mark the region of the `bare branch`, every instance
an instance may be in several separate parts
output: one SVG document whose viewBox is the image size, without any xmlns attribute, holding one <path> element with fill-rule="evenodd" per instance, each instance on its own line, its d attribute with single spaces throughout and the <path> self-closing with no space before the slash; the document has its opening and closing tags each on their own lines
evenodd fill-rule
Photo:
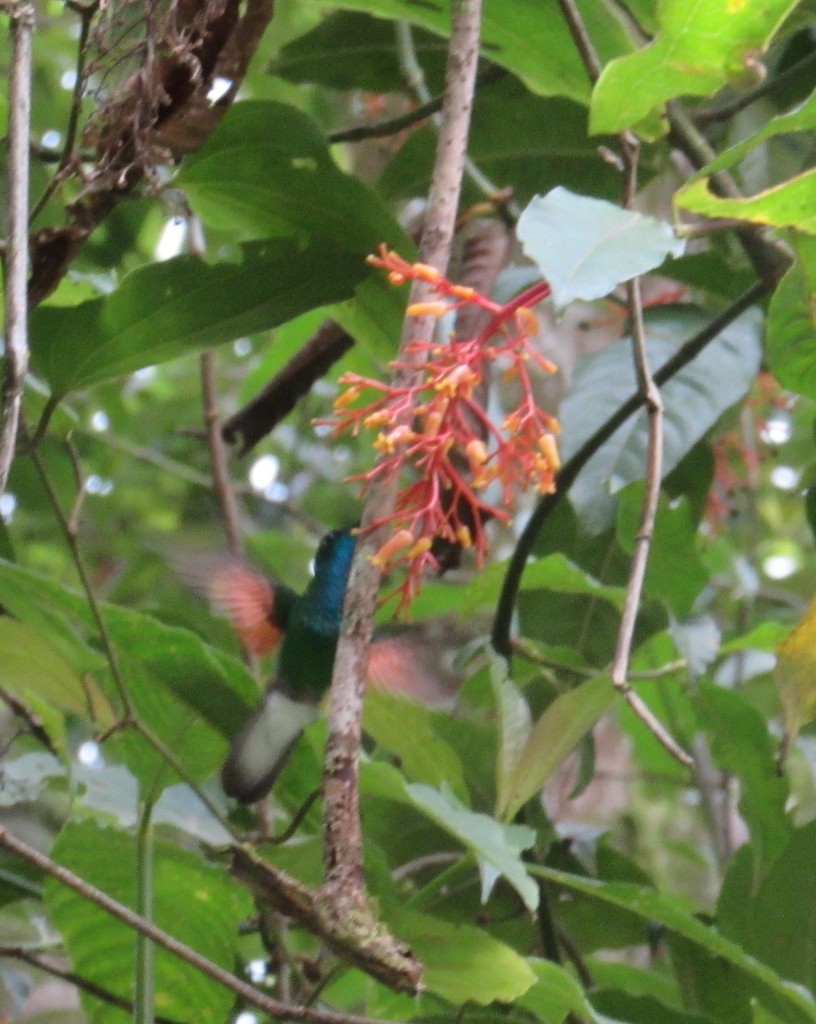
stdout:
<svg viewBox="0 0 816 1024">
<path fill-rule="evenodd" d="M 0 957 L 19 960 L 69 984 L 107 1004 L 118 1007 L 129 1012 L 133 1011 L 133 1000 L 122 997 L 76 973 L 54 964 L 52 960 L 22 945 L 0 944 Z M 176 1020 L 158 1015 L 154 1016 L 155 1024 L 180 1024 Z"/>
<path fill-rule="evenodd" d="M 34 24 L 34 8 L 29 3 L 10 4 L 12 47 L 9 101 L 8 145 L 9 149 L 8 188 L 8 239 L 5 256 L 5 378 L 3 388 L 3 412 L 0 439 L 0 495 L 4 494 L 15 453 L 23 393 L 29 360 L 27 284 L 28 264 L 29 148 L 31 103 L 32 39 Z"/>
<path fill-rule="evenodd" d="M 327 319 L 261 391 L 221 425 L 221 434 L 229 445 L 241 440 L 240 456 L 245 455 L 285 417 L 311 388 L 354 344 L 353 338 L 335 321 Z"/>
<path fill-rule="evenodd" d="M 613 683 L 637 716 L 670 754 L 686 767 L 693 767 L 693 760 L 679 745 L 631 686 L 628 677 L 631 650 L 655 523 L 662 479 L 664 409 L 661 394 L 650 369 L 647 352 L 639 278 L 634 278 L 626 284 L 629 313 L 632 326 L 632 346 L 638 389 L 648 416 L 648 433 L 644 499 L 611 671 Z M 574 0 L 559 0 L 559 4 L 589 76 L 593 82 L 598 80 L 602 67 Z M 637 137 L 629 131 L 620 134 L 624 178 L 623 206 L 633 209 L 637 188 L 639 152 L 640 148 Z"/>
<path fill-rule="evenodd" d="M 430 98 L 405 114 L 374 123 L 358 125 L 328 133 L 327 140 L 330 144 L 345 142 L 357 142 L 372 138 L 380 138 L 397 134 L 415 125 L 441 110 L 444 98 L 444 93 Z M 506 78 L 510 72 L 497 65 L 491 65 L 477 75 L 476 90 L 483 86 Z"/>
<path fill-rule="evenodd" d="M 4 827 L 0 825 L 0 846 L 22 858 L 139 933 L 145 936 L 175 956 L 254 1006 L 278 1019 L 313 1022 L 317 1024 L 386 1024 L 370 1018 L 287 1004 L 271 998 L 241 979 L 232 974 L 114 899 L 82 878 L 49 858 L 14 836 Z"/>
<path fill-rule="evenodd" d="M 404 21 L 398 21 L 396 25 L 398 52 L 402 71 L 408 85 L 415 93 L 424 106 L 433 101 L 426 83 L 424 73 L 416 53 L 411 25 Z M 506 191 L 492 181 L 478 166 L 472 158 L 465 154 L 464 172 L 473 184 L 489 199 Z M 521 211 L 515 202 L 509 200 L 504 203 L 505 209 L 513 221 L 517 221 Z M 443 113 L 434 111 L 429 117 L 438 132 L 443 124 Z"/>
<path fill-rule="evenodd" d="M 121 704 L 122 713 L 128 721 L 133 720 L 133 707 L 108 628 L 103 616 L 84 563 L 75 534 L 70 523 L 61 506 L 38 450 L 32 446 L 29 454 L 47 495 L 67 544 L 95 623 L 97 627 L 108 664 Z"/>
<path fill-rule="evenodd" d="M 401 959 L 406 975 L 416 988 L 420 983 L 421 965 L 376 926 L 363 879 L 362 848 L 358 793 L 361 702 L 380 573 L 369 557 L 377 550 L 381 531 L 368 529 L 394 508 L 396 481 L 371 491 L 364 510 L 361 537 L 351 574 L 333 674 L 324 781 L 326 878 L 321 895 L 341 931 L 369 934 L 382 948 L 384 957 Z M 448 58 L 442 125 L 419 252 L 420 260 L 444 273 L 448 264 L 464 165 L 479 49 L 481 0 L 459 0 L 453 6 L 453 25 Z M 401 382 L 416 373 L 404 351 L 409 341 L 431 338 L 434 322 L 431 317 L 406 317 L 402 332 L 399 359 L 408 361 L 409 368 L 396 372 Z M 410 299 L 412 303 L 428 298 L 428 284 L 413 282 Z"/>
</svg>

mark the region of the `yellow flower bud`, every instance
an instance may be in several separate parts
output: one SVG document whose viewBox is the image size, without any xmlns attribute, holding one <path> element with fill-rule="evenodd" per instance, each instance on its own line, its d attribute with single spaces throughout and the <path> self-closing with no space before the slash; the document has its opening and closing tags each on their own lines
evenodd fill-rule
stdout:
<svg viewBox="0 0 816 1024">
<path fill-rule="evenodd" d="M 370 562 L 382 571 L 386 570 L 390 565 L 395 555 L 414 543 L 413 533 L 406 529 L 402 529 L 386 541 L 376 553 L 368 558 Z"/>
<path fill-rule="evenodd" d="M 545 458 L 548 465 L 554 473 L 562 466 L 555 439 L 552 434 L 547 433 L 542 435 L 538 438 L 537 445 L 542 454 Z"/>
<path fill-rule="evenodd" d="M 408 316 L 418 317 L 428 315 L 428 316 L 441 317 L 447 313 L 448 307 L 446 303 L 441 301 L 435 302 L 424 302 L 412 304 L 407 307 L 406 312 Z"/>
</svg>

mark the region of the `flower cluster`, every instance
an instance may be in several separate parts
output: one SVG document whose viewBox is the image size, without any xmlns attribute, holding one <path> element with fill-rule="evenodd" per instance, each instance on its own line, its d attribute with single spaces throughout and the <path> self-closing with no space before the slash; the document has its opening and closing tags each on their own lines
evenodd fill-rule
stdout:
<svg viewBox="0 0 816 1024">
<path fill-rule="evenodd" d="M 401 490 L 393 513 L 370 528 L 390 524 L 394 530 L 373 559 L 384 571 L 405 565 L 408 574 L 399 589 L 401 610 L 408 606 L 419 589 L 426 568 L 439 567 L 432 549 L 436 538 L 475 549 L 480 565 L 489 547 L 483 525 L 491 516 L 508 522 L 518 492 L 534 487 L 541 493 L 553 492 L 559 460 L 555 439 L 559 423 L 536 404 L 530 374 L 531 364 L 550 374 L 557 368 L 537 352 L 532 340 L 539 326 L 531 307 L 549 294 L 549 287 L 542 282 L 502 306 L 471 288 L 454 284 L 430 266 L 409 263 L 384 247 L 368 261 L 388 271 L 389 281 L 397 286 L 411 280 L 424 280 L 438 299 L 409 307 L 408 316 L 443 316 L 471 302 L 490 313 L 486 327 L 470 340 L 453 337 L 444 344 L 416 341 L 405 347 L 402 360 L 393 362 L 394 383 L 385 383 L 348 372 L 339 380 L 344 388 L 335 403 L 334 433 L 377 430 L 374 446 L 380 456 L 372 470 L 353 479 L 361 480 L 364 490 L 400 475 L 407 465 L 416 470 L 416 479 Z M 492 362 L 504 366 L 504 379 L 517 381 L 521 397 L 517 406 L 496 425 L 485 410 L 486 387 Z M 366 391 L 376 396 L 365 402 Z"/>
</svg>

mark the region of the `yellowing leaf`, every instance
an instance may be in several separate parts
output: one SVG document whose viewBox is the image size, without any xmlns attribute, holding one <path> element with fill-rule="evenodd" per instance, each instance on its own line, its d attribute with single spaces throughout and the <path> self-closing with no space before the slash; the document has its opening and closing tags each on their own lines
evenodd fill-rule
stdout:
<svg viewBox="0 0 816 1024">
<path fill-rule="evenodd" d="M 816 719 L 816 600 L 813 600 L 799 623 L 780 645 L 777 652 L 778 659 L 774 675 L 783 709 L 785 728 L 785 739 L 783 745 L 783 752 L 787 750 L 803 726 Z"/>
</svg>

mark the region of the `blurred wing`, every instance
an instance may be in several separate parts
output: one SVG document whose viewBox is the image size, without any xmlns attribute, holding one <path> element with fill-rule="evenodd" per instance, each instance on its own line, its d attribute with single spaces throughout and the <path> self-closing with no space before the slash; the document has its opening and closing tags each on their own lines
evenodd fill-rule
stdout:
<svg viewBox="0 0 816 1024">
<path fill-rule="evenodd" d="M 366 684 L 369 690 L 387 690 L 432 707 L 452 707 L 462 679 L 445 664 L 450 653 L 443 648 L 429 645 L 424 632 L 421 628 L 403 630 L 394 635 L 375 638 L 370 648 Z"/>
<path fill-rule="evenodd" d="M 222 786 L 226 794 L 244 803 L 251 803 L 260 799 L 271 789 L 305 727 L 318 716 L 317 709 L 314 705 L 296 702 L 274 688 L 266 696 L 262 705 L 250 717 L 235 737 L 221 773 Z"/>
<path fill-rule="evenodd" d="M 184 579 L 207 598 L 214 612 L 227 617 L 237 631 L 244 646 L 255 654 L 264 655 L 274 650 L 282 639 L 294 593 L 282 585 L 274 585 L 260 573 L 238 561 L 202 559 L 180 570 Z"/>
</svg>

